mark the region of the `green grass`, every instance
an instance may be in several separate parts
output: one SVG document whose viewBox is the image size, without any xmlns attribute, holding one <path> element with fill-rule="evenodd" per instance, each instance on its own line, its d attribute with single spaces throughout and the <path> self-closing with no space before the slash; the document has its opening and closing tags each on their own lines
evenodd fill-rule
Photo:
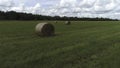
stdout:
<svg viewBox="0 0 120 68">
<path fill-rule="evenodd" d="M 119 68 L 120 66 L 120 21 L 78 21 L 74 22 L 70 25 L 65 25 L 64 22 L 60 21 L 59 23 L 53 23 L 56 29 L 56 36 L 52 37 L 40 37 L 36 35 L 34 29 L 37 23 L 39 23 L 39 21 L 0 21 L 0 68 Z"/>
</svg>

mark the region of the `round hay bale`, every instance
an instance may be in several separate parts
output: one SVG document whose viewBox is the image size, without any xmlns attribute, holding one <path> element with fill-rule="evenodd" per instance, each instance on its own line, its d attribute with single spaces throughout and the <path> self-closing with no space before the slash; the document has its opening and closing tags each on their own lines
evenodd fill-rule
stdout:
<svg viewBox="0 0 120 68">
<path fill-rule="evenodd" d="M 72 23 L 70 21 L 66 21 L 65 23 L 66 25 L 70 25 Z"/>
<path fill-rule="evenodd" d="M 35 30 L 37 35 L 42 36 L 53 36 L 55 31 L 55 29 L 53 25 L 49 23 L 39 23 L 38 25 L 37 23 Z"/>
<path fill-rule="evenodd" d="M 58 23 L 56 20 L 55 23 Z"/>
</svg>

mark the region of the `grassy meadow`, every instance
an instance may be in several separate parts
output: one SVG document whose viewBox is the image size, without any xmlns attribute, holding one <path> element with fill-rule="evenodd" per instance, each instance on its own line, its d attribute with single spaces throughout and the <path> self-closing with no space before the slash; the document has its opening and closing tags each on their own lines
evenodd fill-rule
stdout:
<svg viewBox="0 0 120 68">
<path fill-rule="evenodd" d="M 0 21 L 0 68 L 119 68 L 120 66 L 120 21 L 73 21 L 71 25 L 65 25 L 63 21 L 59 21 L 58 23 L 50 22 L 55 26 L 55 30 L 56 36 L 52 37 L 40 37 L 35 34 L 35 27 L 37 23 L 41 22 L 43 21 Z"/>
</svg>

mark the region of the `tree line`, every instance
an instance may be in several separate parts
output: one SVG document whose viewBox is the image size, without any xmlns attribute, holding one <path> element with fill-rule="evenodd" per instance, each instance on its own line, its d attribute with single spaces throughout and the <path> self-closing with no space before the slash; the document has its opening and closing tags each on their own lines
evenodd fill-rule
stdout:
<svg viewBox="0 0 120 68">
<path fill-rule="evenodd" d="M 72 17 L 65 17 L 67 16 L 62 17 L 58 16 L 53 16 L 55 17 L 49 16 L 39 15 L 28 13 L 23 13 L 19 12 L 11 11 L 6 12 L 0 11 L 0 20 L 52 20 L 50 21 L 54 20 L 58 20 L 62 21 L 60 20 L 66 21 L 64 20 L 75 21 L 117 21 L 117 19 L 101 18 L 88 18 L 82 17 L 84 18 Z"/>
</svg>

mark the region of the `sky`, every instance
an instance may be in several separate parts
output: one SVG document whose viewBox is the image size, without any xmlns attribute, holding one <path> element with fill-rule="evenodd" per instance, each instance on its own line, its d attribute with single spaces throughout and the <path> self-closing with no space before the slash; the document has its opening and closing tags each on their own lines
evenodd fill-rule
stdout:
<svg viewBox="0 0 120 68">
<path fill-rule="evenodd" d="M 12 11 L 21 12 L 30 13 L 44 15 L 57 16 L 61 16 L 76 17 L 92 17 L 90 18 L 97 17 L 103 17 L 107 18 L 120 19 L 120 0 L 0 0 L 0 10 L 3 11 Z"/>
</svg>

